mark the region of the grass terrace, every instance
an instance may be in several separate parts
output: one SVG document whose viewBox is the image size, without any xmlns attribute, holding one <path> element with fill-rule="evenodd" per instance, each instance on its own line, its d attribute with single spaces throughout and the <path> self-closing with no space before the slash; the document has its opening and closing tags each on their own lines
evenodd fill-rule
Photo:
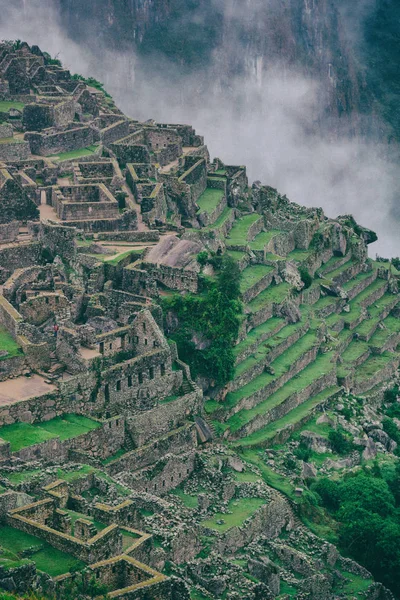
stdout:
<svg viewBox="0 0 400 600">
<path fill-rule="evenodd" d="M 331 352 L 317 357 L 317 360 L 310 364 L 273 394 L 269 396 L 262 402 L 253 408 L 248 410 L 243 410 L 230 417 L 226 423 L 233 433 L 251 421 L 258 415 L 263 415 L 271 411 L 272 409 L 281 404 L 294 393 L 302 391 L 315 381 L 325 374 L 336 368 L 335 364 L 331 362 L 335 353 Z"/>
<path fill-rule="evenodd" d="M 264 307 L 269 304 L 279 304 L 283 302 L 287 297 L 291 289 L 290 284 L 284 282 L 278 285 L 272 284 L 266 289 L 262 292 L 253 300 L 247 305 L 251 312 L 256 312 Z"/>
<path fill-rule="evenodd" d="M 47 422 L 33 425 L 28 423 L 16 423 L 11 425 L 7 425 L 0 428 L 0 438 L 10 442 L 12 452 L 17 452 L 23 448 L 42 443 L 50 439 L 58 437 L 62 440 L 71 439 L 85 433 L 100 427 L 100 423 L 84 416 L 71 414 L 58 417 Z"/>
<path fill-rule="evenodd" d="M 256 446 L 264 446 L 270 440 L 272 440 L 279 431 L 302 422 L 309 416 L 311 418 L 314 409 L 331 398 L 335 394 L 341 389 L 337 386 L 333 386 L 314 396 L 291 411 L 287 415 L 250 435 L 233 444 L 233 446 L 247 447 Z"/>
<path fill-rule="evenodd" d="M 307 250 L 305 250 L 295 249 L 287 255 L 286 259 L 288 260 L 292 260 L 296 262 L 303 262 L 307 260 L 313 253 L 313 249 Z"/>
<path fill-rule="evenodd" d="M 272 271 L 273 271 L 273 267 L 265 265 L 253 265 L 248 267 L 242 271 L 242 275 L 240 287 L 242 293 L 246 292 Z"/>
<path fill-rule="evenodd" d="M 384 313 L 387 308 L 397 304 L 396 297 L 392 294 L 386 293 L 371 306 L 368 308 L 371 318 L 380 317 Z"/>
<path fill-rule="evenodd" d="M 229 502 L 228 509 L 231 512 L 227 514 L 221 513 L 217 513 L 213 515 L 213 517 L 202 522 L 203 526 L 217 531 L 222 533 L 234 527 L 239 527 L 259 509 L 267 502 L 265 500 L 258 498 L 242 498 L 238 499 L 234 499 Z"/>
<path fill-rule="evenodd" d="M 271 365 L 274 370 L 274 376 L 270 373 L 264 372 L 249 383 L 238 390 L 227 395 L 225 403 L 229 406 L 235 406 L 239 400 L 250 396 L 267 385 L 275 381 L 290 369 L 290 367 L 316 344 L 316 335 L 312 332 L 308 332 L 277 358 Z M 256 355 L 250 357 L 238 365 L 234 375 L 239 376 L 259 362 Z M 267 353 L 263 355 L 262 350 L 260 353 L 261 360 L 266 357 Z"/>
<path fill-rule="evenodd" d="M 332 256 L 319 270 L 321 273 L 326 274 L 327 277 L 330 278 L 330 273 L 340 267 L 337 266 L 340 262 L 344 260 L 344 256 Z M 347 263 L 350 259 L 351 258 L 350 254 L 345 258 L 347 258 L 345 262 Z"/>
<path fill-rule="evenodd" d="M 116 256 L 109 258 L 109 257 L 104 259 L 104 262 L 111 265 L 116 266 L 123 260 L 128 257 L 132 255 L 132 259 L 137 260 L 143 253 L 143 249 L 133 249 L 125 252 Z"/>
<path fill-rule="evenodd" d="M 285 322 L 283 318 L 276 317 L 272 317 L 257 327 L 253 329 L 249 332 L 244 340 L 234 347 L 233 351 L 235 356 L 237 356 L 248 347 L 258 342 L 259 338 L 268 338 L 270 333 L 272 335 L 279 327 L 283 327 Z"/>
<path fill-rule="evenodd" d="M 197 201 L 199 208 L 197 214 L 203 213 L 212 214 L 222 201 L 224 197 L 224 191 L 219 189 L 207 188 L 206 189 Z"/>
<path fill-rule="evenodd" d="M 263 251 L 265 247 L 275 236 L 280 234 L 282 232 L 278 230 L 271 230 L 269 231 L 263 231 L 259 233 L 253 241 L 249 243 L 251 250 L 256 251 Z"/>
<path fill-rule="evenodd" d="M 68 161 L 66 160 L 71 160 L 85 156 L 93 155 L 99 147 L 97 145 L 93 145 L 84 148 L 62 153 L 51 155 L 48 157 L 59 162 Z"/>
<path fill-rule="evenodd" d="M 5 328 L 0 326 L 0 351 L 4 351 L 8 354 L 3 356 L 0 355 L 0 360 L 4 360 L 18 355 L 22 353 L 21 349 L 12 337 Z"/>
<path fill-rule="evenodd" d="M 233 226 L 228 238 L 227 237 L 226 242 L 227 246 L 232 245 L 247 245 L 248 243 L 247 237 L 249 229 L 257 220 L 261 218 L 259 214 L 253 213 L 254 214 L 247 215 L 236 221 Z"/>
<path fill-rule="evenodd" d="M 356 264 L 355 260 L 351 259 L 336 269 L 332 271 L 328 274 L 329 279 L 333 280 L 334 279 L 340 275 L 345 271 Z"/>
<path fill-rule="evenodd" d="M 364 363 L 357 368 L 355 378 L 355 382 L 360 382 L 364 380 L 372 377 L 388 365 L 394 358 L 394 354 L 390 352 L 386 352 L 381 355 L 369 357 Z"/>
<path fill-rule="evenodd" d="M 355 288 L 358 284 L 359 285 L 362 281 L 367 280 L 373 275 L 372 271 L 368 271 L 359 274 L 353 279 L 347 282 L 342 286 L 345 291 L 348 292 Z"/>
<path fill-rule="evenodd" d="M 193 509 L 197 508 L 198 504 L 198 497 L 193 495 L 186 494 L 181 487 L 180 487 L 171 491 L 170 493 L 175 496 L 178 497 L 187 508 Z"/>
<path fill-rule="evenodd" d="M 400 333 L 400 319 L 396 317 L 389 315 L 383 322 L 385 329 L 378 329 L 374 334 L 368 343 L 372 346 L 378 347 L 382 347 L 386 342 L 391 335 L 398 333 Z"/>
<path fill-rule="evenodd" d="M 15 109 L 21 111 L 22 111 L 25 105 L 24 103 L 15 101 L 0 101 L 0 112 L 7 112 L 11 109 Z"/>
<path fill-rule="evenodd" d="M 12 567 L 16 564 L 20 564 L 21 557 L 23 556 L 25 551 L 29 550 L 29 560 L 32 560 L 40 571 L 47 573 L 53 577 L 61 575 L 69 572 L 71 568 L 80 569 L 86 566 L 82 562 L 63 552 L 53 547 L 45 541 L 34 536 L 7 526 L 0 526 L 0 533 L 1 546 L 0 551 L 0 565 Z"/>
<path fill-rule="evenodd" d="M 237 262 L 241 261 L 241 260 L 247 256 L 247 252 L 237 251 L 230 250 L 225 253 L 230 256 L 232 258 Z"/>
<path fill-rule="evenodd" d="M 343 359 L 344 364 L 353 362 L 360 358 L 364 353 L 368 351 L 368 343 L 356 340 L 353 340 L 347 348 L 341 355 L 342 361 Z"/>
</svg>

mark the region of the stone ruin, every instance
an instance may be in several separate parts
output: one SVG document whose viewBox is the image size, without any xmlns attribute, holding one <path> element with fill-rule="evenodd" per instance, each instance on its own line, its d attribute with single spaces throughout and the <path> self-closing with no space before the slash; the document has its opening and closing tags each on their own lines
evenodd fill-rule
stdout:
<svg viewBox="0 0 400 600">
<path fill-rule="evenodd" d="M 368 244 L 375 240 L 373 232 L 359 226 L 350 215 L 329 220 L 321 210 L 297 206 L 272 188 L 255 183 L 250 188 L 245 167 L 211 160 L 203 139 L 188 125 L 139 122 L 124 116 L 105 92 L 57 65 L 35 45 L 1 43 L 0 56 L 0 587 L 20 593 L 37 588 L 49 595 L 73 588 L 79 576 L 86 587 L 93 581 L 111 597 L 164 600 L 199 598 L 258 599 L 293 596 L 318 600 L 345 594 L 352 573 L 365 582 L 365 598 L 392 598 L 389 592 L 373 581 L 370 574 L 306 528 L 299 520 L 302 480 L 295 479 L 294 501 L 266 483 L 265 468 L 275 469 L 275 445 L 295 444 L 290 437 L 346 394 L 381 393 L 382 386 L 396 378 L 400 357 L 398 272 L 389 264 L 368 259 Z M 200 252 L 207 257 L 230 256 L 240 268 L 243 316 L 234 351 L 236 364 L 233 379 L 221 390 L 207 377 L 192 377 L 187 356 L 180 355 L 173 337 L 182 325 L 173 310 L 162 312 L 163 298 L 202 294 L 206 280 L 216 280 L 214 266 L 198 262 Z M 58 551 L 57 570 L 49 564 L 47 580 L 43 583 L 41 553 Z M 22 551 L 13 546 L 12 533 L 21 537 Z M 370 453 L 372 436 L 359 440 Z M 389 439 L 383 452 L 393 451 Z"/>
</svg>

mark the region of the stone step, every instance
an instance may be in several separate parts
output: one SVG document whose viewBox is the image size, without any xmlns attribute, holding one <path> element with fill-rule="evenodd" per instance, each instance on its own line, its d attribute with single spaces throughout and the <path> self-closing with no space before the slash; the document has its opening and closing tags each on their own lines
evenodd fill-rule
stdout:
<svg viewBox="0 0 400 600">
<path fill-rule="evenodd" d="M 320 393 L 312 397 L 289 412 L 283 417 L 261 429 L 255 433 L 236 442 L 232 446 L 241 448 L 260 447 L 265 448 L 286 442 L 290 436 L 312 418 L 321 407 L 331 401 L 342 389 L 338 386 L 331 386 Z"/>
<path fill-rule="evenodd" d="M 281 330 L 285 328 L 287 324 L 283 318 L 272 317 L 263 323 L 250 331 L 244 340 L 235 346 L 234 350 L 235 360 L 235 365 L 237 365 L 245 360 L 255 352 L 263 342 L 278 334 Z"/>
<path fill-rule="evenodd" d="M 265 398 L 276 392 L 294 377 L 315 361 L 319 349 L 315 333 L 309 332 L 293 344 L 274 361 L 270 365 L 271 372 L 264 371 L 248 383 L 242 387 L 233 392 L 228 393 L 224 401 L 225 420 L 231 417 L 240 411 L 253 409 L 263 402 Z"/>
<path fill-rule="evenodd" d="M 332 352 L 318 356 L 316 360 L 311 363 L 293 378 L 250 410 L 243 410 L 235 414 L 226 422 L 229 427 L 231 439 L 241 438 L 249 435 L 282 417 L 314 395 L 318 394 L 326 388 L 336 384 L 336 370 L 335 353 Z"/>
</svg>

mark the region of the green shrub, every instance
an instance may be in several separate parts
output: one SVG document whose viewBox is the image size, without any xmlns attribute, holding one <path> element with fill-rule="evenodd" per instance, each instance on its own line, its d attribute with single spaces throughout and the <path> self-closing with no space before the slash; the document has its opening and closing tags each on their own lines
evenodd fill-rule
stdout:
<svg viewBox="0 0 400 600">
<path fill-rule="evenodd" d="M 197 256 L 197 261 L 201 266 L 205 266 L 207 264 L 208 258 L 208 252 L 206 251 L 201 251 Z"/>
<path fill-rule="evenodd" d="M 295 456 L 300 460 L 302 460 L 305 462 L 309 462 L 309 461 L 311 457 L 311 449 L 303 443 L 300 443 L 300 444 L 294 451 Z"/>
<path fill-rule="evenodd" d="M 306 268 L 304 267 L 300 267 L 299 271 L 300 273 L 301 279 L 304 284 L 304 289 L 305 289 L 309 288 L 312 284 L 313 280 L 310 274 Z"/>
<path fill-rule="evenodd" d="M 400 396 L 400 389 L 398 385 L 397 385 L 392 388 L 387 390 L 384 392 L 384 396 L 385 402 L 392 403 L 396 402 L 398 396 Z"/>
<path fill-rule="evenodd" d="M 352 441 L 341 431 L 337 430 L 330 430 L 328 438 L 333 451 L 340 455 L 344 455 L 348 454 L 352 451 L 353 447 Z"/>
<path fill-rule="evenodd" d="M 201 375 L 213 380 L 217 386 L 223 386 L 233 377 L 235 360 L 233 352 L 233 347 L 238 335 L 240 323 L 239 317 L 242 312 L 242 306 L 239 300 L 240 286 L 240 272 L 236 264 L 230 256 L 217 257 L 221 266 L 216 282 L 205 278 L 202 281 L 203 292 L 201 296 L 188 295 L 184 296 L 177 294 L 162 301 L 164 312 L 171 310 L 177 315 L 181 326 L 170 335 L 177 344 L 179 354 L 190 366 L 193 376 Z M 194 341 L 194 336 L 201 337 L 204 342 L 202 350 L 198 349 Z"/>
</svg>

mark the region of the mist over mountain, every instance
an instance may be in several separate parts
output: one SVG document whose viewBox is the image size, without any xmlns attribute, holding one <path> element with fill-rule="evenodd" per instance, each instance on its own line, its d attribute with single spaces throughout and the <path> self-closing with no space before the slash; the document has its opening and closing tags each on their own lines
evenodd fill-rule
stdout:
<svg viewBox="0 0 400 600">
<path fill-rule="evenodd" d="M 234 164 L 247 164 L 250 177 L 276 187 L 297 203 L 323 207 L 329 216 L 352 212 L 360 222 L 377 230 L 380 239 L 370 250 L 388 256 L 398 254 L 399 205 L 398 150 L 400 119 L 398 114 L 395 69 L 398 46 L 398 8 L 389 0 L 357 0 L 349 5 L 341 0 L 121 0 L 17 0 L 11 4 L 1 0 L 1 37 L 26 39 L 59 56 L 72 71 L 94 76 L 104 82 L 124 112 L 136 119 L 192 123 L 206 138 L 211 154 Z"/>
</svg>

